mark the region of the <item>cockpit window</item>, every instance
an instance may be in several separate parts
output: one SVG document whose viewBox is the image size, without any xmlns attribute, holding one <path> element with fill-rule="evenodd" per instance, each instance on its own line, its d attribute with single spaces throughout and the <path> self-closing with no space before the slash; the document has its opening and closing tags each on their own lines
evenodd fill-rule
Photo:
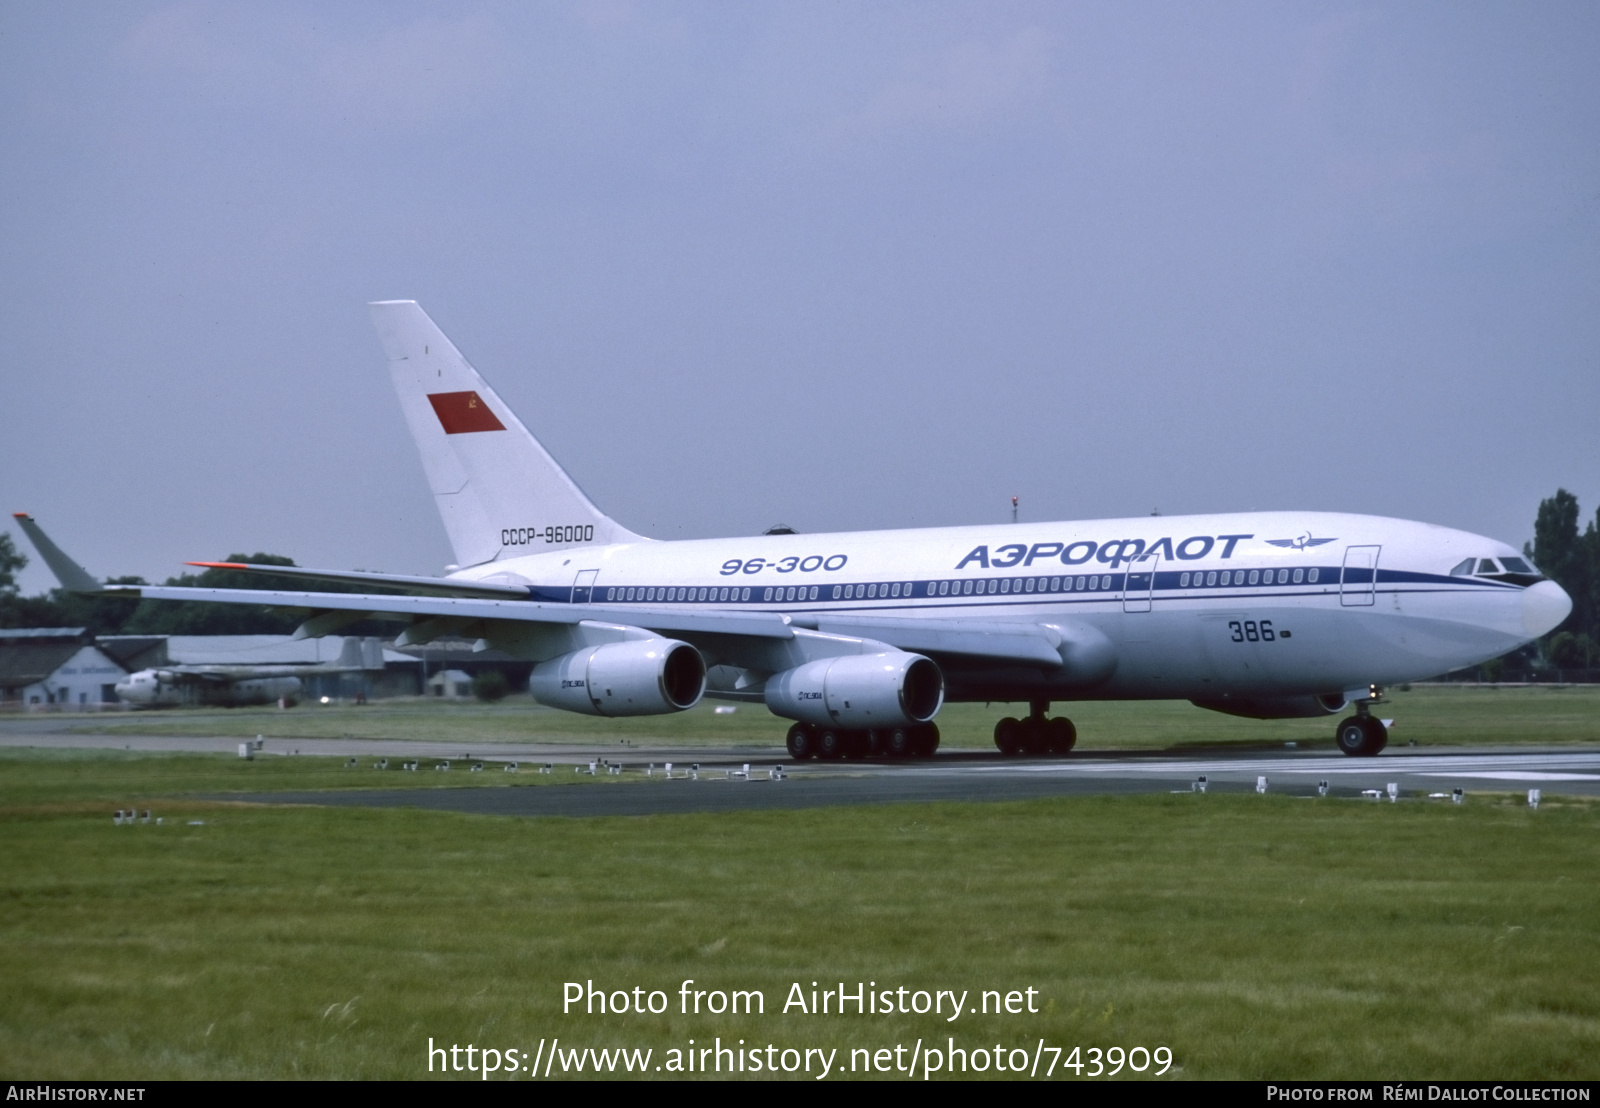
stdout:
<svg viewBox="0 0 1600 1108">
<path fill-rule="evenodd" d="M 1501 572 L 1492 559 L 1481 559 L 1479 564 L 1478 573 L 1483 574 L 1496 573 Z"/>
<path fill-rule="evenodd" d="M 1502 557 L 1500 560 L 1508 572 L 1519 573 L 1531 573 L 1535 572 L 1532 568 L 1524 559 L 1516 557 Z"/>
<path fill-rule="evenodd" d="M 1467 558 L 1450 570 L 1450 576 L 1461 576 L 1470 575 L 1473 573 L 1476 562 L 1476 558 Z"/>
</svg>

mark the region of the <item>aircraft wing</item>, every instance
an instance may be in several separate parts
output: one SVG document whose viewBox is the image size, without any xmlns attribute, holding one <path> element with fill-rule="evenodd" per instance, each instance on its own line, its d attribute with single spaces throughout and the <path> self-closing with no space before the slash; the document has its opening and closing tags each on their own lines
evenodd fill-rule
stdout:
<svg viewBox="0 0 1600 1108">
<path fill-rule="evenodd" d="M 245 563 L 193 561 L 185 564 L 199 567 L 354 584 L 393 589 L 402 594 L 428 596 L 455 596 L 477 598 L 527 599 L 531 592 L 526 586 L 488 582 L 469 582 L 424 576 L 414 576 L 361 571 L 344 571 Z"/>
<path fill-rule="evenodd" d="M 886 618 L 792 618 L 774 613 L 717 611 L 699 612 L 636 605 L 552 604 L 523 600 L 157 586 L 109 586 L 104 592 L 154 599 L 253 604 L 319 613 L 347 612 L 411 622 L 416 635 L 402 636 L 401 643 L 429 641 L 431 623 L 438 631 L 493 639 L 515 634 L 519 624 L 574 627 L 579 624 L 608 624 L 675 636 L 707 648 L 730 663 L 761 669 L 771 669 L 772 647 L 805 632 L 871 640 L 910 651 L 1051 668 L 1062 666 L 1062 656 L 1056 649 L 1062 635 L 1051 627 L 1031 624 L 978 624 Z"/>
</svg>

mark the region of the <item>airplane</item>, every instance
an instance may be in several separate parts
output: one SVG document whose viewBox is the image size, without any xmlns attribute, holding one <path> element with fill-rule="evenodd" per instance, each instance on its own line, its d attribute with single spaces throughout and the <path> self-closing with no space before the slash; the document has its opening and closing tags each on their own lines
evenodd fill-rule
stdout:
<svg viewBox="0 0 1600 1108">
<path fill-rule="evenodd" d="M 177 663 L 133 672 L 113 685 L 119 699 L 135 708 L 155 708 L 194 704 L 230 707 L 297 699 L 303 688 L 302 677 L 384 669 L 384 661 L 379 639 L 346 636 L 338 659 L 325 663 L 231 663 L 211 664 Z M 80 592 L 102 592 L 98 582 L 57 547 L 27 513 L 14 513 L 14 518 L 65 587 Z"/>
<path fill-rule="evenodd" d="M 679 713 L 707 697 L 759 705 L 790 721 L 785 744 L 794 759 L 931 756 L 940 744 L 936 716 L 945 702 L 1023 702 L 1029 715 L 998 720 L 993 739 L 1003 755 L 1066 755 L 1078 738 L 1070 718 L 1048 714 L 1054 702 L 1184 698 L 1203 708 L 1259 720 L 1350 714 L 1335 726 L 1336 746 L 1348 756 L 1374 756 L 1387 745 L 1387 728 L 1370 710 L 1387 686 L 1430 677 L 1500 656 L 1552 630 L 1571 612 L 1571 599 L 1513 547 L 1490 538 L 1424 523 L 1356 514 L 1284 511 L 665 541 L 635 535 L 596 507 L 414 300 L 369 304 L 403 412 L 457 561 L 438 577 L 226 563 L 239 571 L 366 586 L 365 594 L 107 585 L 58 573 L 67 589 L 157 599 L 266 604 L 307 613 L 296 635 L 324 635 L 369 616 L 403 622 L 400 646 L 456 634 L 536 663 L 527 684 L 536 702 L 579 713 L 615 717 Z"/>
<path fill-rule="evenodd" d="M 230 707 L 296 700 L 303 690 L 302 677 L 384 669 L 381 646 L 376 638 L 361 639 L 346 636 L 338 660 L 315 664 L 178 664 L 140 670 L 115 684 L 117 697 L 136 708 L 166 707 L 190 704 Z"/>
</svg>

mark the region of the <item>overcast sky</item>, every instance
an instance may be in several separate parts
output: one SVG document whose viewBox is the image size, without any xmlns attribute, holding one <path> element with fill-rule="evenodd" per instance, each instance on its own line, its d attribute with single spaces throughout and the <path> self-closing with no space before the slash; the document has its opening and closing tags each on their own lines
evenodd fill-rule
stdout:
<svg viewBox="0 0 1600 1108">
<path fill-rule="evenodd" d="M 627 527 L 663 539 L 755 533 L 780 520 L 806 532 L 1004 521 L 1017 494 L 1025 520 L 1290 508 L 1371 512 L 1457 526 L 1521 544 L 1540 500 L 1564 485 L 1593 517 L 1600 476 L 1600 4 L 1578 3 L 1231 4 L 551 3 L 0 3 L 1 509 L 29 511 L 92 572 L 164 578 L 190 559 L 268 550 L 308 565 L 435 573 L 451 559 L 363 306 L 370 299 L 415 297 L 594 499 Z M 22 578 L 28 593 L 53 584 L 36 559 Z"/>
</svg>

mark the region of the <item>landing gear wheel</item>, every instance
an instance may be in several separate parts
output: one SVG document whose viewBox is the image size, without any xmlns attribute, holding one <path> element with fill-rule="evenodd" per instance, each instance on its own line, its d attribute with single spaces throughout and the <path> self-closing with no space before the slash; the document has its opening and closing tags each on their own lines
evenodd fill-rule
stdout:
<svg viewBox="0 0 1600 1108">
<path fill-rule="evenodd" d="M 1341 752 L 1349 756 L 1375 756 L 1383 750 L 1387 743 L 1387 730 L 1379 719 L 1368 716 L 1351 716 L 1342 721 L 1336 732 L 1336 742 Z"/>
<path fill-rule="evenodd" d="M 1045 725 L 1048 749 L 1051 754 L 1065 755 L 1073 749 L 1077 738 L 1075 726 L 1070 719 L 1063 717 L 1056 717 L 1049 720 Z"/>
<path fill-rule="evenodd" d="M 903 758 L 912 756 L 915 752 L 915 744 L 913 736 L 913 729 L 905 727 L 895 727 L 883 732 L 885 752 L 892 758 Z"/>
<path fill-rule="evenodd" d="M 912 729 L 913 753 L 919 757 L 931 757 L 938 748 L 940 741 L 940 733 L 936 724 L 928 723 Z"/>
<path fill-rule="evenodd" d="M 808 760 L 816 755 L 816 739 L 812 728 L 806 724 L 796 722 L 789 730 L 786 737 L 786 747 L 791 757 L 797 761 Z"/>
<path fill-rule="evenodd" d="M 1026 735 L 1021 722 L 1013 717 L 1003 717 L 994 727 L 994 743 L 1003 755 L 1014 756 L 1022 752 Z"/>
<path fill-rule="evenodd" d="M 837 760 L 845 756 L 848 746 L 847 738 L 845 733 L 831 728 L 824 728 L 817 731 L 817 757 L 826 760 Z"/>
<path fill-rule="evenodd" d="M 863 737 L 863 757 L 880 758 L 885 755 L 885 740 L 886 732 L 880 729 L 872 729 L 862 733 Z"/>
</svg>

